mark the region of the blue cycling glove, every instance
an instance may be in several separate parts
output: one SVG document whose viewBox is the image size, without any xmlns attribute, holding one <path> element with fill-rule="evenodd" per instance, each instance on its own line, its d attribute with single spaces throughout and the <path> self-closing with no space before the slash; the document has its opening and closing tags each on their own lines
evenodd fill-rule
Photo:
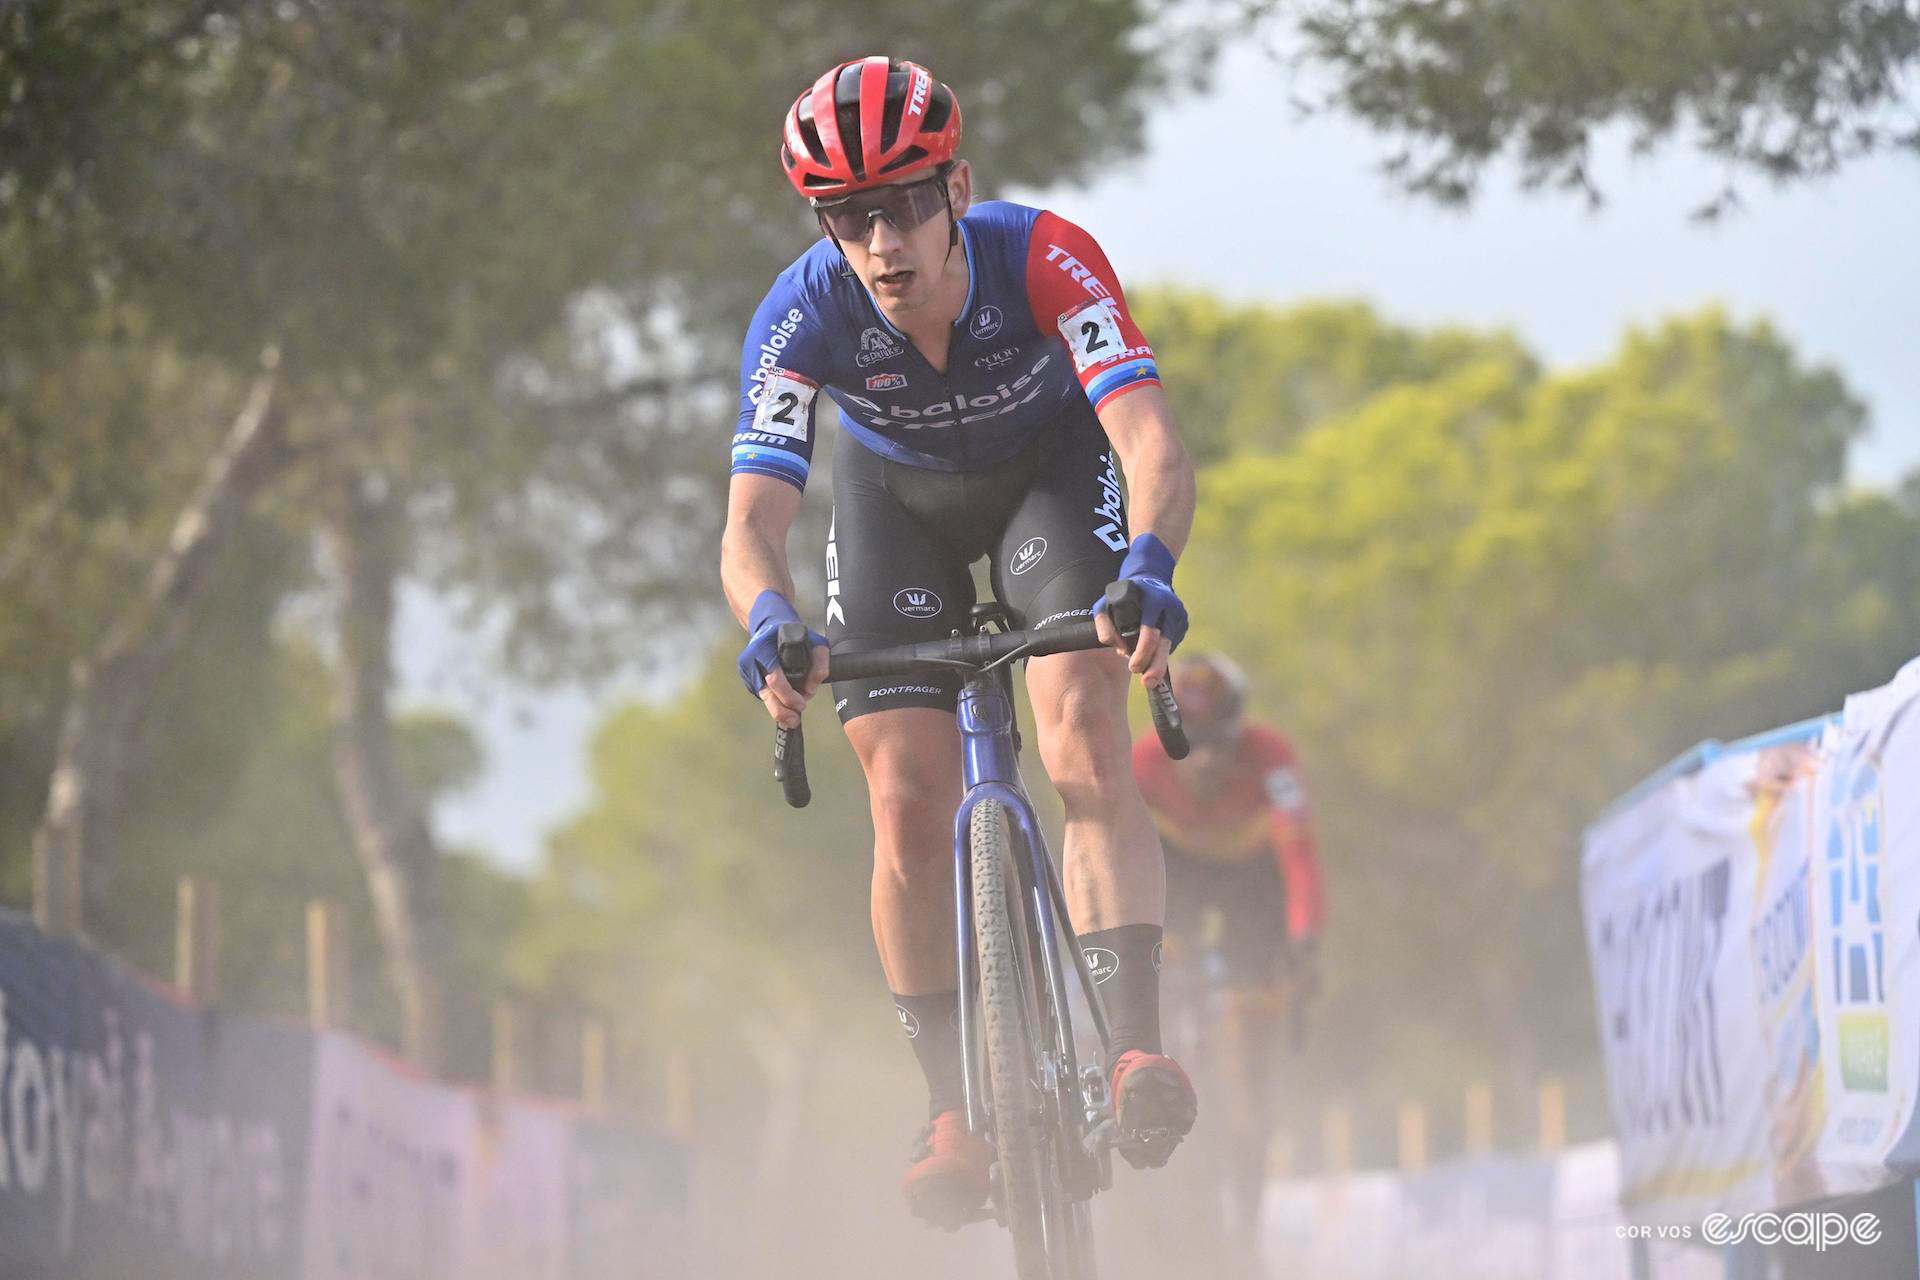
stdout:
<svg viewBox="0 0 1920 1280">
<path fill-rule="evenodd" d="M 788 599 L 769 588 L 758 595 L 750 610 L 748 624 L 750 639 L 738 658 L 739 673 L 749 693 L 757 699 L 766 682 L 767 675 L 779 666 L 777 632 L 782 623 L 803 621 Z M 826 637 L 808 628 L 809 646 L 827 644 Z"/>
<path fill-rule="evenodd" d="M 1133 540 L 1119 570 L 1119 579 L 1132 581 L 1139 587 L 1142 599 L 1141 622 L 1143 627 L 1157 627 L 1175 649 L 1187 633 L 1189 623 L 1187 610 L 1170 584 L 1176 562 L 1170 550 L 1155 534 L 1146 531 Z M 1098 615 L 1107 608 L 1104 596 L 1094 604 L 1094 616 Z"/>
</svg>

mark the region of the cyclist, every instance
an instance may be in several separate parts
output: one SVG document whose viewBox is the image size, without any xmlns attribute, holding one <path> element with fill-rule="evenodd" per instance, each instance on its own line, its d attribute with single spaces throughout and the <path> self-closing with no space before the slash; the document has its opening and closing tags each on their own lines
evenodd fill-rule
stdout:
<svg viewBox="0 0 1920 1280">
<path fill-rule="evenodd" d="M 724 590 L 751 637 L 739 660 L 742 678 L 779 724 L 792 726 L 825 672 L 828 655 L 943 637 L 966 624 L 974 597 L 971 562 L 989 556 L 992 588 L 1022 626 L 1043 627 L 1093 614 L 1108 649 L 1036 658 L 1026 668 L 1040 757 L 1066 805 L 1065 883 L 1075 930 L 1117 959 L 1101 988 L 1114 1040 L 1110 1071 L 1123 1156 L 1136 1165 L 1161 1165 L 1195 1117 L 1192 1084 L 1160 1045 L 1157 957 L 1165 881 L 1159 840 L 1128 765 L 1127 673 L 1157 684 L 1187 621 L 1170 579 L 1192 522 L 1194 477 L 1159 384 L 1152 351 L 1130 318 L 1116 275 L 1088 233 L 1052 213 L 1007 202 L 975 202 L 970 165 L 956 157 L 962 114 L 952 92 L 917 64 L 875 56 L 840 64 L 819 77 L 786 112 L 780 157 L 790 183 L 813 207 L 823 237 L 777 278 L 746 334 L 722 563 Z M 929 1089 L 931 1122 L 916 1144 L 902 1189 L 915 1214 L 950 1228 L 978 1216 L 989 1190 L 990 1148 L 966 1129 L 957 1020 L 951 821 L 960 798 L 960 743 L 954 718 L 959 678 L 926 677 L 836 684 L 836 708 L 867 779 L 875 834 L 872 922 L 885 976 Z M 841 410 L 826 561 L 825 636 L 814 632 L 813 668 L 797 690 L 778 669 L 776 626 L 798 618 L 785 546 L 815 449 L 815 407 L 823 391 Z M 1118 579 L 1132 579 L 1143 594 L 1143 626 L 1129 648 L 1096 601 Z"/>
<path fill-rule="evenodd" d="M 1256 1248 L 1257 1213 L 1273 1121 L 1269 1078 L 1283 1015 L 1299 1017 L 1318 990 L 1318 940 L 1326 912 L 1310 815 L 1291 744 L 1280 732 L 1245 720 L 1245 679 L 1233 661 L 1217 653 L 1197 653 L 1176 662 L 1172 675 L 1192 750 L 1185 761 L 1173 762 L 1152 733 L 1134 743 L 1133 766 L 1166 848 L 1167 890 L 1166 930 L 1175 954 L 1194 959 L 1209 914 L 1217 916 L 1218 978 L 1225 986 L 1218 1071 L 1224 1094 L 1231 1194 L 1229 1237 L 1250 1256 Z"/>
</svg>

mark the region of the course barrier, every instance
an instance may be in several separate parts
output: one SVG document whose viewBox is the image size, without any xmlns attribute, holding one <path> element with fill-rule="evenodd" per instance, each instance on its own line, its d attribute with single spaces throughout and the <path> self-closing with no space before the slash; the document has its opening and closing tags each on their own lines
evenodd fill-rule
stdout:
<svg viewBox="0 0 1920 1280">
<path fill-rule="evenodd" d="M 1730 745 L 1704 743 L 1627 795 L 1586 830 L 1581 896 L 1614 1123 L 1621 1153 L 1623 1206 L 1636 1222 L 1701 1225 L 1709 1217 L 1778 1211 L 1888 1186 L 1920 1168 L 1920 1131 L 1914 1105 L 1920 1072 L 1920 658 L 1882 688 L 1854 695 L 1838 715 Z"/>
<path fill-rule="evenodd" d="M 573 1107 L 440 1084 L 344 1034 L 206 1008 L 76 942 L 47 938 L 24 916 L 0 912 L 0 1275 L 15 1280 L 601 1280 L 682 1276 L 687 1155 L 682 1145 L 626 1122 Z"/>
</svg>

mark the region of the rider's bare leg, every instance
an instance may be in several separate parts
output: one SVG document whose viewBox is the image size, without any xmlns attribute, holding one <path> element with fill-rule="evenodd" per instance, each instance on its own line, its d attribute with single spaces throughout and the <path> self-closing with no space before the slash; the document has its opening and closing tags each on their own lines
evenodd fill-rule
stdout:
<svg viewBox="0 0 1920 1280">
<path fill-rule="evenodd" d="M 1075 929 L 1084 933 L 1138 923 L 1161 924 L 1165 906 L 1165 868 L 1159 837 L 1133 774 L 1126 700 L 1131 680 L 1124 661 L 1111 651 L 1099 650 L 1040 657 L 1028 663 L 1027 686 L 1035 713 L 1039 755 L 1065 806 L 1064 885 Z"/>
<path fill-rule="evenodd" d="M 953 817 L 961 797 L 960 742 L 953 713 L 929 708 L 903 708 L 860 716 L 846 722 L 846 732 L 866 774 L 875 839 L 871 905 L 873 930 L 881 964 L 892 991 L 909 994 L 948 991 L 956 986 L 953 916 Z"/>
<path fill-rule="evenodd" d="M 1126 700 L 1130 679 L 1124 661 L 1111 651 L 1089 651 L 1037 659 L 1029 664 L 1028 687 L 1035 713 L 1039 752 L 1065 807 L 1064 883 L 1070 914 L 1081 939 L 1109 968 L 1099 975 L 1112 1039 L 1114 1066 L 1129 1051 L 1160 1054 L 1158 970 L 1165 891 L 1164 859 L 1155 828 L 1133 774 Z M 1192 1120 L 1185 1118 L 1167 1126 L 1183 1133 Z"/>
</svg>

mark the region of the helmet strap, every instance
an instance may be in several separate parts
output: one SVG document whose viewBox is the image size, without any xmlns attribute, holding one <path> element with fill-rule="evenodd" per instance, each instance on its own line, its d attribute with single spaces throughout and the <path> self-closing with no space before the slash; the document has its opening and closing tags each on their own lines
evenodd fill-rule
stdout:
<svg viewBox="0 0 1920 1280">
<path fill-rule="evenodd" d="M 943 271 L 953 252 L 959 243 L 959 235 L 957 219 L 953 211 L 950 190 L 947 185 L 946 178 L 952 167 L 953 162 L 949 161 L 940 166 L 941 189 L 949 220 L 950 233 L 949 238 L 949 245 L 946 257 L 943 261 Z"/>
</svg>

